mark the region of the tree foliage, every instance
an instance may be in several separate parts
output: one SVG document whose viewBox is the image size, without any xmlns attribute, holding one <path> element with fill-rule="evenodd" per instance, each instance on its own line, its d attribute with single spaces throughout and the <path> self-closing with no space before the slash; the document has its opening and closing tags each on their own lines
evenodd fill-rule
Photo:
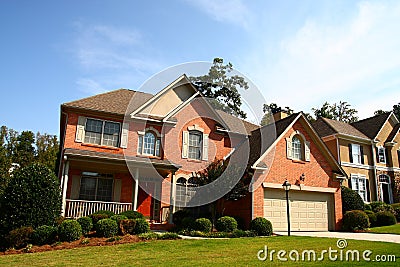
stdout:
<svg viewBox="0 0 400 267">
<path fill-rule="evenodd" d="M 316 118 L 324 117 L 326 118 L 344 122 L 349 123 L 351 123 L 357 121 L 358 119 L 357 115 L 358 111 L 352 108 L 350 104 L 344 101 L 340 101 L 339 103 L 330 104 L 326 102 L 319 108 L 312 108 L 312 110 Z"/>
<path fill-rule="evenodd" d="M 273 114 L 277 113 L 278 112 L 285 111 L 289 115 L 293 114 L 293 109 L 292 109 L 289 107 L 282 108 L 275 103 L 272 103 L 268 104 L 264 104 L 263 106 L 263 110 L 264 114 L 260 124 L 262 126 L 268 125 L 269 123 L 273 122 L 272 118 Z"/>
<path fill-rule="evenodd" d="M 400 121 L 400 103 L 393 105 L 393 109 L 392 110 L 393 112 Z M 391 111 L 386 111 L 381 109 L 374 111 L 374 115 L 380 115 L 386 113 Z"/>
<path fill-rule="evenodd" d="M 202 76 L 192 77 L 189 78 L 192 82 L 204 96 L 211 99 L 216 99 L 210 103 L 217 109 L 220 109 L 228 113 L 245 119 L 247 116 L 245 112 L 240 108 L 242 104 L 240 96 L 239 89 L 247 89 L 249 88 L 248 84 L 244 78 L 238 75 L 232 75 L 233 66 L 230 62 L 224 66 L 222 58 L 214 58 L 213 63 L 209 70 L 208 74 Z"/>
</svg>

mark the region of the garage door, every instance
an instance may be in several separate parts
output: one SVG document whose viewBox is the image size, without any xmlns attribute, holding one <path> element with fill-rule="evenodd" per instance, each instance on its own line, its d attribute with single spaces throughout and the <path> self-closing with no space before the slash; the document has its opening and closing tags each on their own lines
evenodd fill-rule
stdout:
<svg viewBox="0 0 400 267">
<path fill-rule="evenodd" d="M 290 191 L 289 195 L 290 207 L 290 213 L 291 231 L 328 231 L 329 225 L 329 209 L 331 198 L 331 194 L 327 193 L 306 192 L 296 191 Z M 264 194 L 264 217 L 271 221 L 274 231 L 287 231 L 287 223 L 286 202 L 285 191 L 276 189 L 265 189 Z"/>
</svg>

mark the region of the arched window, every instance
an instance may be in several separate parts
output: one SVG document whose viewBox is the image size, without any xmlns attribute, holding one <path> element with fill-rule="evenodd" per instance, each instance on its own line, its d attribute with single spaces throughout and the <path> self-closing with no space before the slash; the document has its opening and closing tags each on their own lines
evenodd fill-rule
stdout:
<svg viewBox="0 0 400 267">
<path fill-rule="evenodd" d="M 390 178 L 388 175 L 382 174 L 378 176 L 379 180 L 379 186 L 381 198 L 382 201 L 388 204 L 390 204 L 393 202 L 392 197 L 393 199 L 392 192 Z"/>
<path fill-rule="evenodd" d="M 139 155 L 140 154 L 155 156 L 160 156 L 160 145 L 161 139 L 157 138 L 156 134 L 151 131 L 146 131 L 144 135 L 139 136 L 138 151 Z"/>
<path fill-rule="evenodd" d="M 181 208 L 186 207 L 189 202 L 195 194 L 196 192 L 196 187 L 198 187 L 196 180 L 192 177 L 187 180 L 182 177 L 176 180 L 176 195 L 175 199 L 176 201 L 175 203 L 178 211 L 180 207 Z"/>
<path fill-rule="evenodd" d="M 299 136 L 294 136 L 292 139 L 292 155 L 293 159 L 303 160 L 302 154 L 302 143 L 298 137 Z"/>
</svg>

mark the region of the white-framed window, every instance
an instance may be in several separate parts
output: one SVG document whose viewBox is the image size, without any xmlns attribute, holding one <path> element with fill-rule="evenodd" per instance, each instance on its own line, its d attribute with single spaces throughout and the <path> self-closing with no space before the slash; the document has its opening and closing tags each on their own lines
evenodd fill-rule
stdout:
<svg viewBox="0 0 400 267">
<path fill-rule="evenodd" d="M 292 139 L 292 155 L 293 159 L 302 160 L 303 160 L 303 156 L 302 143 L 298 136 L 294 136 Z"/>
<path fill-rule="evenodd" d="M 193 131 L 189 131 L 189 143 L 188 147 L 189 149 L 188 154 L 188 158 L 191 159 L 201 160 L 202 158 L 202 142 L 203 144 L 202 138 L 203 134 L 201 132 L 194 130 Z"/>
<path fill-rule="evenodd" d="M 385 148 L 383 147 L 378 147 L 378 163 L 386 163 L 386 157 Z"/>
<path fill-rule="evenodd" d="M 84 141 L 85 143 L 117 147 L 119 146 L 120 127 L 120 123 L 116 122 L 106 121 L 97 119 L 87 118 L 85 125 L 85 132 Z"/>
<path fill-rule="evenodd" d="M 187 206 L 187 205 L 196 193 L 196 189 L 198 186 L 193 177 L 186 180 L 187 179 L 182 177 L 176 180 L 176 188 L 175 205 L 182 208 Z"/>
<path fill-rule="evenodd" d="M 358 144 L 352 144 L 350 145 L 351 151 L 350 150 L 351 159 L 351 163 L 362 164 L 362 147 Z"/>
<path fill-rule="evenodd" d="M 356 191 L 361 197 L 362 198 L 364 202 L 366 202 L 368 201 L 367 192 L 367 183 L 366 176 L 357 174 L 351 174 L 351 184 L 352 190 Z"/>
<path fill-rule="evenodd" d="M 154 156 L 160 157 L 161 138 L 159 138 L 155 132 L 151 131 L 146 131 L 143 135 L 139 135 L 138 146 L 138 153 L 140 154 Z"/>
<path fill-rule="evenodd" d="M 102 174 L 90 172 L 83 172 L 82 175 L 80 184 L 79 199 L 85 200 L 104 201 L 112 201 L 113 183 L 113 175 L 109 174 Z"/>
</svg>

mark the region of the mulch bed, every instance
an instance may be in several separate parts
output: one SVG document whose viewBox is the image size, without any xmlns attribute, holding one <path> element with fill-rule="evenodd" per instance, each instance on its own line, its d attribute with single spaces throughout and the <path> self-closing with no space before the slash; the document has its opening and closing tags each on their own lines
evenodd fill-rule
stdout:
<svg viewBox="0 0 400 267">
<path fill-rule="evenodd" d="M 111 238 L 104 238 L 94 237 L 82 238 L 78 240 L 71 242 L 62 242 L 56 243 L 52 245 L 44 245 L 40 246 L 34 245 L 32 247 L 29 251 L 26 251 L 26 248 L 18 249 L 11 249 L 4 252 L 0 252 L 0 255 L 6 255 L 28 253 L 32 253 L 48 251 L 57 250 L 77 248 L 83 247 L 94 246 L 107 246 L 119 244 L 134 243 L 141 241 L 141 239 L 135 235 L 126 235 L 124 236 L 120 236 L 114 241 L 107 241 Z"/>
</svg>

